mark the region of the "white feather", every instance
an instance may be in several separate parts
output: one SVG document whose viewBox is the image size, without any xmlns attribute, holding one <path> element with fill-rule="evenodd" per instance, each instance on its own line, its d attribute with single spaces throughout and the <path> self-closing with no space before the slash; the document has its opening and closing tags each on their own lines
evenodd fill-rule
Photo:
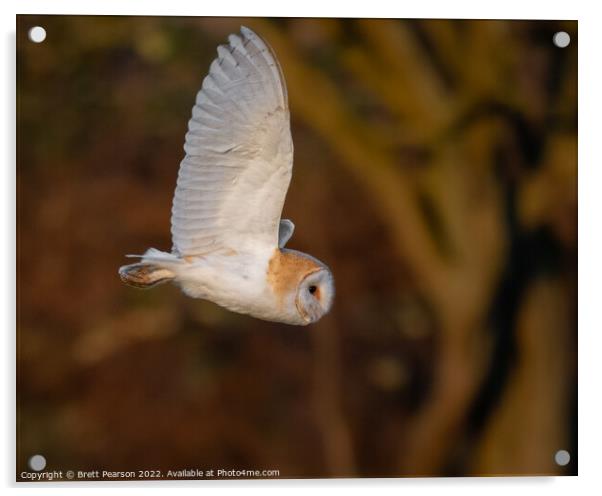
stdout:
<svg viewBox="0 0 602 496">
<path fill-rule="evenodd" d="M 278 62 L 267 44 L 252 31 L 242 27 L 242 38 L 231 34 L 228 46 L 218 46 L 218 57 L 214 60 L 197 96 L 184 146 L 186 156 L 181 163 L 172 208 L 172 233 L 174 252 L 182 256 L 200 255 L 218 248 L 234 248 L 238 250 L 257 246 L 278 247 L 279 222 L 286 193 L 291 179 L 293 150 L 286 87 Z"/>
</svg>

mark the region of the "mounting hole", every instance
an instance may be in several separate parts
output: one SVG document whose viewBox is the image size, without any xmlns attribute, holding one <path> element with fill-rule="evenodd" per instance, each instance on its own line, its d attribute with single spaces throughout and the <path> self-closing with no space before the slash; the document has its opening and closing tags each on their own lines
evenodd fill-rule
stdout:
<svg viewBox="0 0 602 496">
<path fill-rule="evenodd" d="M 570 44 L 571 38 L 570 40 L 570 36 L 567 32 L 562 31 L 555 33 L 553 37 L 553 44 L 560 48 L 564 48 L 568 46 Z"/>
<path fill-rule="evenodd" d="M 41 455 L 34 455 L 28 460 L 28 464 L 31 469 L 38 472 L 42 470 L 46 467 L 46 462 L 47 464 L 45 457 Z"/>
<path fill-rule="evenodd" d="M 570 455 L 568 451 L 564 450 L 560 450 L 556 452 L 555 457 L 555 461 L 557 465 L 562 466 L 566 466 L 570 461 Z"/>
<path fill-rule="evenodd" d="M 35 43 L 39 43 L 43 42 L 46 38 L 46 31 L 43 27 L 39 26 L 34 26 L 29 30 L 28 35 L 30 40 Z"/>
</svg>

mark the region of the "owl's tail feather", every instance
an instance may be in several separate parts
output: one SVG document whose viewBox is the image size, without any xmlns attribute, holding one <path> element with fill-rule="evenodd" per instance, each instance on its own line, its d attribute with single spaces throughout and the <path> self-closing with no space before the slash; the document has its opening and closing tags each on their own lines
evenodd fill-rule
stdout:
<svg viewBox="0 0 602 496">
<path fill-rule="evenodd" d="M 137 263 L 120 267 L 119 274 L 122 281 L 127 285 L 142 289 L 146 289 L 169 281 L 175 278 L 175 275 L 170 270 L 145 263 Z"/>
<path fill-rule="evenodd" d="M 175 279 L 176 275 L 173 269 L 175 265 L 182 263 L 180 258 L 175 255 L 167 253 L 151 248 L 143 255 L 128 255 L 128 257 L 142 258 L 141 262 L 120 267 L 119 272 L 119 276 L 124 283 L 131 286 L 142 289 L 147 289 L 155 286 Z"/>
</svg>

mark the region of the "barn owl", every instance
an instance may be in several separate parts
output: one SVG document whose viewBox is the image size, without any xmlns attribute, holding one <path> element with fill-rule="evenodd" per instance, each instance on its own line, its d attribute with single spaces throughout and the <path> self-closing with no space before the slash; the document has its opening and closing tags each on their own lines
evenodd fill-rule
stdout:
<svg viewBox="0 0 602 496">
<path fill-rule="evenodd" d="M 329 267 L 313 257 L 284 247 L 293 234 L 294 224 L 289 220 L 281 220 L 282 208 L 292 175 L 293 152 L 287 91 L 282 71 L 273 51 L 262 38 L 246 27 L 241 27 L 240 35 L 230 34 L 227 45 L 217 46 L 218 57 L 213 61 L 197 95 L 184 143 L 185 157 L 181 162 L 172 206 L 171 229 L 173 245 L 171 254 L 150 247 L 143 255 L 127 255 L 141 259 L 139 263 L 122 266 L 118 271 L 122 281 L 134 287 L 147 288 L 170 281 L 178 285 L 186 295 L 211 301 L 229 310 L 262 319 L 296 325 L 305 325 L 316 322 L 330 310 L 334 296 L 334 279 Z"/>
</svg>

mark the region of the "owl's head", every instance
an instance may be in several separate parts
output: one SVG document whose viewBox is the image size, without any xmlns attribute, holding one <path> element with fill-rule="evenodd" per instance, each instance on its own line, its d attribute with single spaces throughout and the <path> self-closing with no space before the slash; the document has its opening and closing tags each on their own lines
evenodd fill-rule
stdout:
<svg viewBox="0 0 602 496">
<path fill-rule="evenodd" d="M 330 270 L 322 264 L 320 268 L 311 272 L 304 277 L 298 285 L 295 303 L 300 316 L 306 324 L 314 323 L 329 312 L 333 302 L 335 290 L 334 283 L 334 279 Z"/>
<path fill-rule="evenodd" d="M 270 319 L 296 325 L 307 325 L 315 322 L 328 313 L 332 305 L 334 297 L 334 279 L 330 270 L 325 264 L 307 254 L 288 249 L 276 249 L 268 264 L 267 279 L 268 285 L 276 298 L 276 314 L 270 317 Z"/>
</svg>

